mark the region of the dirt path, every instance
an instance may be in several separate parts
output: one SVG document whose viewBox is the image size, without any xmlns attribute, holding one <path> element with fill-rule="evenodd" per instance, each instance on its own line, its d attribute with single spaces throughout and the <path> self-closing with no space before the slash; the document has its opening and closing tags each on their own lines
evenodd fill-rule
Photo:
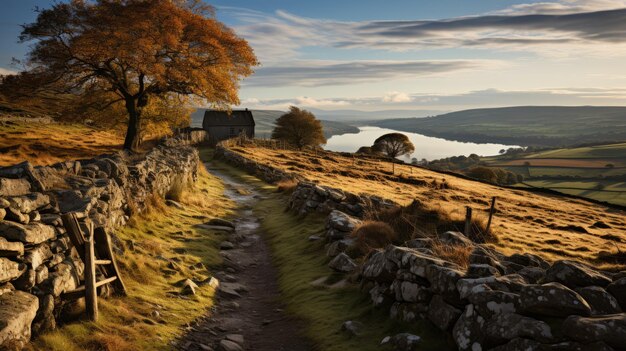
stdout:
<svg viewBox="0 0 626 351">
<path fill-rule="evenodd" d="M 304 331 L 302 322 L 289 317 L 284 311 L 284 307 L 281 303 L 276 270 L 272 264 L 269 250 L 259 230 L 259 219 L 255 217 L 251 208 L 261 196 L 252 186 L 243 183 L 207 163 L 206 167 L 210 173 L 221 178 L 226 185 L 226 195 L 239 204 L 239 217 L 234 221 L 235 231 L 229 235 L 229 241 L 221 244 L 224 261 L 223 271 L 216 272 L 215 277 L 221 282 L 216 304 L 209 314 L 187 328 L 187 333 L 177 344 L 180 350 L 233 350 L 276 351 L 280 350 L 299 351 L 311 350 L 310 343 L 300 334 Z M 243 336 L 243 344 L 240 337 Z"/>
</svg>

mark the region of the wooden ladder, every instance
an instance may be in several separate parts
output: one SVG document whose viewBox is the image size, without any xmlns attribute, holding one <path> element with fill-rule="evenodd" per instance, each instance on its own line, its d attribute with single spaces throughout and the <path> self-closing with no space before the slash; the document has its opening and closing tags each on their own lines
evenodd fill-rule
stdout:
<svg viewBox="0 0 626 351">
<path fill-rule="evenodd" d="M 115 261 L 111 244 L 110 237 L 102 227 L 94 228 L 93 222 L 88 219 L 84 222 L 87 228 L 85 237 L 78 221 L 76 214 L 74 212 L 62 214 L 62 221 L 72 243 L 77 250 L 85 265 L 84 274 L 84 284 L 74 290 L 62 293 L 62 297 L 66 299 L 70 299 L 74 300 L 85 296 L 86 313 L 89 320 L 96 321 L 98 318 L 98 288 L 109 283 L 113 287 L 115 295 L 122 296 L 126 296 L 126 289 L 119 273 L 118 267 Z M 104 275 L 105 278 L 99 281 L 96 280 L 96 270 Z"/>
</svg>

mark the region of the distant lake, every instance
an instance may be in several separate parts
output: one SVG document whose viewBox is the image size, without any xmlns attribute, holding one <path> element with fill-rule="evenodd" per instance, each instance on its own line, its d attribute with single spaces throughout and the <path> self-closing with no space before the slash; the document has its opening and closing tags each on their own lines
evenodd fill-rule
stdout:
<svg viewBox="0 0 626 351">
<path fill-rule="evenodd" d="M 415 148 L 415 152 L 409 156 L 402 157 L 403 160 L 409 162 L 414 157 L 420 160 L 424 158 L 429 161 L 454 156 L 476 154 L 480 156 L 488 156 L 497 155 L 501 149 L 507 149 L 516 146 L 497 144 L 484 144 L 470 143 L 454 141 L 412 133 L 377 127 L 366 126 L 364 127 L 359 127 L 359 133 L 338 135 L 332 136 L 327 142 L 324 148 L 331 151 L 350 152 L 354 152 L 363 146 L 371 146 L 376 139 L 384 134 L 396 132 L 404 134 L 409 137 Z"/>
</svg>

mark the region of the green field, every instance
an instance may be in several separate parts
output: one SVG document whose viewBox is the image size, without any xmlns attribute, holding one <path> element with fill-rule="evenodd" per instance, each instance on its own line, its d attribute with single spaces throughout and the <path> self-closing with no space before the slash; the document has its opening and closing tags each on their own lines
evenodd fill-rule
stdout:
<svg viewBox="0 0 626 351">
<path fill-rule="evenodd" d="M 624 160 L 626 159 L 626 143 L 621 143 L 619 144 L 601 145 L 595 146 L 565 149 L 560 149 L 541 152 L 525 157 L 528 158 L 556 158 L 579 159 L 593 159 L 602 158 L 600 159 L 614 158 Z"/>
<path fill-rule="evenodd" d="M 567 194 L 579 196 L 624 206 L 626 206 L 626 182 L 621 182 L 583 181 L 560 181 L 556 180 L 552 181 L 540 180 L 530 180 L 523 183 L 533 187 L 538 187 L 552 189 Z M 603 190 L 596 190 L 599 185 L 603 186 Z"/>
</svg>

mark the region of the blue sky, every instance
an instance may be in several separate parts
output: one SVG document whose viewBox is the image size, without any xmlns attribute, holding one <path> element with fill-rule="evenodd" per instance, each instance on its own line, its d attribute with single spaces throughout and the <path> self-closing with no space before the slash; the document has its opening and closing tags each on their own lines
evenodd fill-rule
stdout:
<svg viewBox="0 0 626 351">
<path fill-rule="evenodd" d="M 292 1 L 231 0 L 211 2 L 218 8 L 218 17 L 251 43 L 262 63 L 255 75 L 242 82 L 241 95 L 242 107 L 283 109 L 292 104 L 310 108 L 374 110 L 391 109 L 452 111 L 466 108 L 517 105 L 625 105 L 626 98 L 626 0 L 544 0 L 540 1 L 484 0 L 387 0 L 334 1 L 320 0 L 313 2 Z M 0 13 L 0 72 L 12 72 L 11 57 L 23 57 L 28 47 L 17 42 L 21 24 L 35 20 L 34 7 L 50 7 L 51 0 L 4 0 Z"/>
</svg>

